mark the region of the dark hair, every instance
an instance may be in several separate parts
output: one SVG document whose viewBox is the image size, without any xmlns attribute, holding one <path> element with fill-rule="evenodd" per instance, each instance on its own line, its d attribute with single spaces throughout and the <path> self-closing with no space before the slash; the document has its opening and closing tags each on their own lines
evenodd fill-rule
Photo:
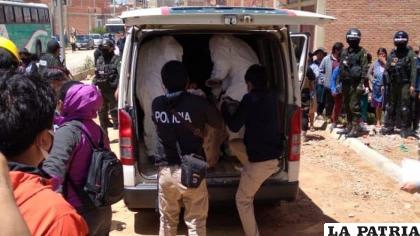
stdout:
<svg viewBox="0 0 420 236">
<path fill-rule="evenodd" d="M 334 51 L 341 51 L 343 49 L 344 45 L 342 42 L 338 42 L 334 43 L 334 44 L 332 48 L 332 53 L 334 53 Z"/>
<path fill-rule="evenodd" d="M 47 68 L 44 72 L 42 77 L 48 82 L 50 82 L 54 80 L 63 81 L 61 80 L 66 80 L 67 78 L 66 74 L 61 69 L 57 68 Z"/>
<path fill-rule="evenodd" d="M 377 55 L 379 55 L 381 53 L 385 53 L 387 55 L 388 54 L 386 48 L 381 47 L 381 49 L 380 47 L 377 51 Z"/>
<path fill-rule="evenodd" d="M 187 71 L 182 63 L 183 62 L 173 60 L 166 63 L 163 67 L 161 71 L 162 82 L 166 88 L 170 93 L 185 90 L 189 80 Z"/>
<path fill-rule="evenodd" d="M 14 56 L 7 50 L 3 48 L 0 48 L 0 69 L 5 70 L 12 70 L 18 67 L 18 62 Z"/>
<path fill-rule="evenodd" d="M 263 88 L 267 86 L 267 80 L 266 71 L 264 67 L 260 65 L 256 64 L 255 64 L 251 66 L 250 66 L 245 75 L 245 80 L 246 82 L 250 82 L 254 87 L 259 88 Z"/>
<path fill-rule="evenodd" d="M 34 142 L 38 134 L 44 130 L 52 128 L 54 112 L 56 107 L 55 95 L 53 91 L 47 83 L 33 76 L 31 78 L 21 74 L 16 74 L 10 77 L 4 77 L 0 79 L 0 151 L 8 158 L 18 156 L 27 150 Z"/>
<path fill-rule="evenodd" d="M 71 80 L 72 81 L 68 81 L 64 83 L 59 92 L 58 97 L 59 100 L 64 101 L 67 93 L 70 88 L 74 85 L 78 84 L 82 84 L 82 82 Z"/>
</svg>

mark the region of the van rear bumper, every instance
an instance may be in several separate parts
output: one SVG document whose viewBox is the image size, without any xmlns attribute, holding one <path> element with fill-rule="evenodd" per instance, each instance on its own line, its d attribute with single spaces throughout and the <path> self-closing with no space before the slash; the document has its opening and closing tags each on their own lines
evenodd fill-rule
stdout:
<svg viewBox="0 0 420 236">
<path fill-rule="evenodd" d="M 292 201 L 296 199 L 299 187 L 299 182 L 287 182 L 274 179 L 268 179 L 263 185 L 257 193 L 255 200 L 258 202 L 272 202 L 282 200 Z M 134 187 L 126 187 L 125 192 L 124 201 L 126 205 L 130 210 L 135 211 L 138 209 L 151 208 L 157 208 L 157 186 L 154 182 L 149 184 L 140 184 Z M 237 178 L 233 180 L 228 180 L 224 179 L 208 179 L 207 181 L 210 201 L 210 205 L 229 204 L 234 203 L 239 180 Z"/>
</svg>

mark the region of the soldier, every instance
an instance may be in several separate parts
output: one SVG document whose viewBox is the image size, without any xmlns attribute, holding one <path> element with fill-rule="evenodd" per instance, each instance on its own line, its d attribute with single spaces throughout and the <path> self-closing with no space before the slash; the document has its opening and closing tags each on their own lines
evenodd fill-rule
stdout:
<svg viewBox="0 0 420 236">
<path fill-rule="evenodd" d="M 359 126 L 361 116 L 360 109 L 360 99 L 365 90 L 364 81 L 365 83 L 368 68 L 367 53 L 365 49 L 359 46 L 361 38 L 361 32 L 355 28 L 350 28 L 346 35 L 346 40 L 349 45 L 349 47 L 342 52 L 340 60 L 340 75 L 338 79 L 342 84 L 344 101 L 344 105 L 347 115 L 347 127 L 344 132 L 349 137 L 356 137 L 359 135 L 360 125 Z"/>
<path fill-rule="evenodd" d="M 411 121 L 410 96 L 414 95 L 415 91 L 416 77 L 416 54 L 407 46 L 408 42 L 408 34 L 403 31 L 397 31 L 394 37 L 394 45 L 397 47 L 392 51 L 388 57 L 386 68 L 390 79 L 390 92 L 389 101 L 386 108 L 386 112 L 384 128 L 381 131 L 382 134 L 387 134 L 392 133 L 394 129 L 395 115 L 398 109 L 400 109 L 401 121 L 401 130 L 400 134 L 402 138 L 406 138 L 411 134 L 410 127 Z"/>
<path fill-rule="evenodd" d="M 61 47 L 58 41 L 54 39 L 51 39 L 47 44 L 47 53 L 41 56 L 39 62 L 39 67 L 41 74 L 45 73 L 46 68 L 54 68 L 63 70 L 66 74 L 68 77 L 70 74 L 70 72 L 63 64 L 60 59 L 60 49 Z"/>
<path fill-rule="evenodd" d="M 96 77 L 93 83 L 98 86 L 101 92 L 103 99 L 103 104 L 99 112 L 100 125 L 107 134 L 107 128 L 109 124 L 108 112 L 110 112 L 113 123 L 113 128 L 118 130 L 117 105 L 117 101 L 114 95 L 115 91 L 118 86 L 119 77 L 120 69 L 121 64 L 120 57 L 114 54 L 114 42 L 108 39 L 104 39 L 101 48 L 101 56 L 97 59 L 96 64 L 96 72 L 95 70 Z"/>
</svg>

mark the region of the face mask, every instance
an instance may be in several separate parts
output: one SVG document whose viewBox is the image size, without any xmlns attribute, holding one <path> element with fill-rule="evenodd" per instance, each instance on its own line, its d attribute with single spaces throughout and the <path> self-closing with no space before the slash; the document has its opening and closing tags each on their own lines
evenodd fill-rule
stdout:
<svg viewBox="0 0 420 236">
<path fill-rule="evenodd" d="M 49 155 L 49 153 L 50 153 L 53 146 L 54 140 L 54 134 L 53 130 L 48 130 L 49 135 L 50 133 L 51 140 L 51 144 L 49 148 L 49 150 L 44 150 L 44 149 L 40 147 L 40 150 L 44 159 L 47 159 Z"/>
</svg>

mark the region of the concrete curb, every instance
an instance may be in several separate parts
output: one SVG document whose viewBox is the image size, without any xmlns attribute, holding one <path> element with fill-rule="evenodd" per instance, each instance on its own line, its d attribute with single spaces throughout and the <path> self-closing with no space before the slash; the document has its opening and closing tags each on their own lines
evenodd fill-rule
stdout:
<svg viewBox="0 0 420 236">
<path fill-rule="evenodd" d="M 355 138 L 345 138 L 345 136 L 337 134 L 338 129 L 334 129 L 333 132 L 327 132 L 329 135 L 352 148 L 361 158 L 368 160 L 370 164 L 384 172 L 388 176 L 397 182 L 400 182 L 402 179 L 402 168 L 386 157 L 378 152 L 370 148 L 363 143 L 359 140 Z M 328 131 L 330 128 L 330 124 L 327 129 Z"/>
<path fill-rule="evenodd" d="M 92 69 L 90 69 L 76 73 L 72 75 L 73 79 L 74 80 L 75 80 L 79 81 L 84 80 L 91 77 L 94 74 L 95 70 L 93 67 Z"/>
</svg>

